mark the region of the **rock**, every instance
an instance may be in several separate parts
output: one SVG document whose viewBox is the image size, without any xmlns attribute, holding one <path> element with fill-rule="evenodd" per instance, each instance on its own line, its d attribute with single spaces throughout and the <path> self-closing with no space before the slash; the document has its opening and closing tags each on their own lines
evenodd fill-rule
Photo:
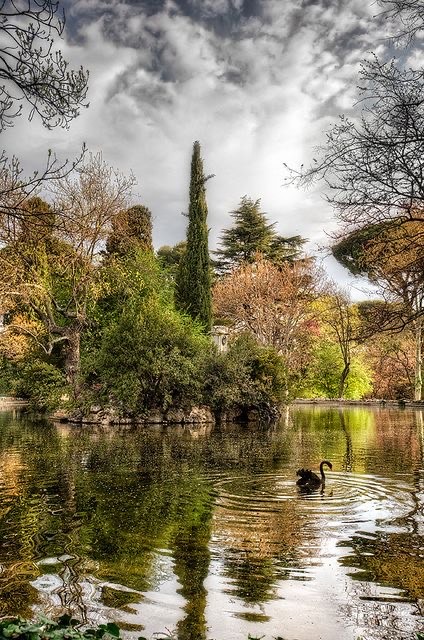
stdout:
<svg viewBox="0 0 424 640">
<path fill-rule="evenodd" d="M 58 409 L 50 414 L 49 417 L 53 420 L 59 422 L 67 422 L 69 419 L 69 412 L 65 410 L 61 409 Z"/>
<path fill-rule="evenodd" d="M 90 408 L 90 413 L 95 414 L 100 413 L 102 409 L 103 408 L 99 405 L 92 405 Z"/>
<path fill-rule="evenodd" d="M 193 407 L 189 412 L 185 414 L 184 419 L 184 423 L 214 423 L 215 419 L 213 414 L 210 408 L 205 406 L 200 406 L 198 407 Z"/>
<path fill-rule="evenodd" d="M 166 412 L 165 416 L 165 420 L 170 423 L 180 423 L 184 422 L 185 418 L 184 410 L 176 408 L 171 408 Z"/>
<path fill-rule="evenodd" d="M 81 422 L 83 417 L 83 414 L 81 410 L 77 409 L 77 410 L 70 411 L 68 414 L 68 421 L 71 422 Z"/>
<path fill-rule="evenodd" d="M 146 417 L 145 420 L 146 423 L 155 424 L 159 424 L 163 422 L 164 422 L 164 415 L 160 410 L 156 410 L 152 409 Z"/>
</svg>

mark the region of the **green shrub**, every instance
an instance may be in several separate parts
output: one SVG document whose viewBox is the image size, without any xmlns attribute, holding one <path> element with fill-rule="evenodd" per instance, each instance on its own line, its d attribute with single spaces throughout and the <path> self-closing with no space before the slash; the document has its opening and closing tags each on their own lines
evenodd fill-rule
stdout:
<svg viewBox="0 0 424 640">
<path fill-rule="evenodd" d="M 0 395 L 16 395 L 17 382 L 18 378 L 18 372 L 16 362 L 9 360 L 4 356 L 0 354 Z"/>
<path fill-rule="evenodd" d="M 55 622 L 43 616 L 34 622 L 25 620 L 21 618 L 4 619 L 0 621 L 0 639 L 27 640 L 96 640 L 114 638 L 120 638 L 120 631 L 118 626 L 112 622 L 105 625 L 100 625 L 96 628 L 82 630 L 75 627 L 80 623 L 66 614 Z"/>
<path fill-rule="evenodd" d="M 154 297 L 150 297 L 135 304 L 127 304 L 120 318 L 105 331 L 100 350 L 94 358 L 92 365 L 96 372 L 96 383 L 101 385 L 104 398 L 110 398 L 127 412 L 139 413 L 155 408 L 164 410 L 171 406 L 189 407 L 201 401 L 202 383 L 200 371 L 205 355 L 212 348 L 209 339 L 202 335 L 199 326 L 187 317 L 177 312 L 169 305 Z"/>
<path fill-rule="evenodd" d="M 213 353 L 205 363 L 204 378 L 204 402 L 219 412 L 235 409 L 243 411 L 254 408 L 267 415 L 272 408 L 284 401 L 286 396 L 285 383 L 286 374 L 283 362 L 274 349 L 260 347 L 250 335 L 244 334 L 239 336 L 230 343 L 228 351 L 222 354 Z"/>
<path fill-rule="evenodd" d="M 117 624 L 113 623 L 101 624 L 94 628 L 80 629 L 81 623 L 67 615 L 63 615 L 57 622 L 51 620 L 41 615 L 38 620 L 33 622 L 18 618 L 0 620 L 0 640 L 113 640 L 120 637 L 120 630 Z M 177 640 L 177 636 L 174 632 L 160 633 L 154 633 L 155 640 Z M 248 634 L 248 640 L 259 640 L 261 639 Z M 139 636 L 137 640 L 148 640 L 143 636 Z M 274 640 L 283 640 L 282 636 L 278 636 Z M 418 634 L 418 640 L 422 638 L 421 634 Z"/>
<path fill-rule="evenodd" d="M 23 365 L 20 371 L 20 378 L 17 385 L 16 391 L 19 396 L 29 399 L 31 405 L 34 409 L 44 411 L 50 411 L 55 409 L 61 404 L 61 400 L 67 391 L 66 381 L 64 375 L 58 368 L 51 364 L 38 360 L 34 360 Z"/>
</svg>

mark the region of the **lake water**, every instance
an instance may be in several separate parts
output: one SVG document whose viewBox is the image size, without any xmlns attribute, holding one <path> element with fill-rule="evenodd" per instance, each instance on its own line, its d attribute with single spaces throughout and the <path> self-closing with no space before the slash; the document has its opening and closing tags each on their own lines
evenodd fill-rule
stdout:
<svg viewBox="0 0 424 640">
<path fill-rule="evenodd" d="M 412 639 L 424 624 L 424 412 L 381 408 L 323 408 L 318 406 L 289 408 L 279 424 L 269 427 L 231 425 L 219 428 L 143 427 L 99 428 L 35 422 L 12 412 L 0 412 L 0 615 L 32 616 L 42 611 L 54 617 L 66 611 L 88 624 L 115 620 L 130 638 L 170 629 L 181 640 L 247 640 L 247 636 L 293 640 L 369 640 Z M 324 457 L 332 461 L 325 488 L 309 494 L 301 493 L 296 485 L 296 469 L 303 466 L 317 468 Z"/>
</svg>

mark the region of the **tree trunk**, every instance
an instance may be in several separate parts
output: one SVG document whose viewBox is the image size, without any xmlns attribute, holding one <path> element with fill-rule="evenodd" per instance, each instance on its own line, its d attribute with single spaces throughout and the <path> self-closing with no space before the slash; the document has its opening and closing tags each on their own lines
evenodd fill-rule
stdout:
<svg viewBox="0 0 424 640">
<path fill-rule="evenodd" d="M 344 393 L 346 384 L 346 381 L 350 371 L 350 362 L 346 362 L 348 363 L 345 363 L 344 368 L 341 375 L 339 389 L 339 398 L 343 398 Z"/>
<path fill-rule="evenodd" d="M 80 343 L 81 331 L 79 327 L 69 327 L 66 331 L 68 342 L 66 350 L 65 365 L 65 370 L 67 382 L 71 385 L 74 396 L 75 398 L 78 394 L 80 366 Z"/>
<path fill-rule="evenodd" d="M 415 369 L 415 389 L 414 398 L 416 402 L 422 400 L 422 330 L 423 320 L 420 316 L 415 323 L 415 338 L 416 346 Z"/>
</svg>

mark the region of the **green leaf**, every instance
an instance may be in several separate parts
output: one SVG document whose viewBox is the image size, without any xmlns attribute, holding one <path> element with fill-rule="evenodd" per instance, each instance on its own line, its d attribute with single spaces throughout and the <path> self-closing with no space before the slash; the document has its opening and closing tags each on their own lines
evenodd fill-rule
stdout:
<svg viewBox="0 0 424 640">
<path fill-rule="evenodd" d="M 118 626 L 114 623 L 109 623 L 106 625 L 106 629 L 108 633 L 114 637 L 119 638 L 120 636 L 120 630 Z"/>
</svg>

